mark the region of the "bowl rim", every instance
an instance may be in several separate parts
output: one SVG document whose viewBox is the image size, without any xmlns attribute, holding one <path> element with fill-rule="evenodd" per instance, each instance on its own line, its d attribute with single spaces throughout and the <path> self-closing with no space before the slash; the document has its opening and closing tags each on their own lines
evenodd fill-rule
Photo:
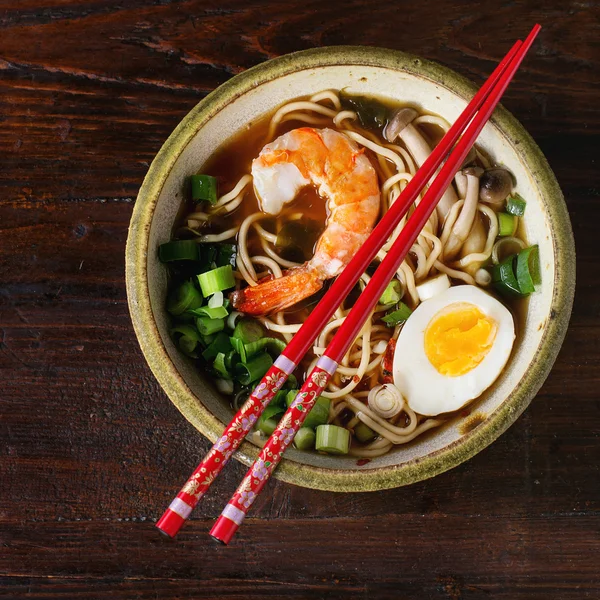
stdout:
<svg viewBox="0 0 600 600">
<path fill-rule="evenodd" d="M 173 403 L 193 426 L 213 442 L 222 434 L 225 425 L 208 411 L 186 384 L 168 355 L 153 317 L 148 284 L 148 250 L 150 229 L 155 208 L 164 183 L 184 149 L 207 121 L 239 96 L 271 80 L 303 70 L 334 66 L 370 66 L 402 71 L 431 81 L 467 101 L 474 95 L 478 87 L 446 66 L 400 51 L 366 46 L 330 46 L 287 54 L 253 67 L 235 76 L 209 94 L 194 107 L 173 131 L 152 162 L 139 192 L 132 215 L 126 249 L 126 284 L 129 308 L 135 332 L 143 354 L 154 375 Z M 553 237 L 555 278 L 548 321 L 528 370 L 507 399 L 477 428 L 446 446 L 427 455 L 401 464 L 364 469 L 333 469 L 318 467 L 284 459 L 274 474 L 278 479 L 309 488 L 345 492 L 370 491 L 402 486 L 435 476 L 464 462 L 493 442 L 518 418 L 531 401 L 551 370 L 566 333 L 574 297 L 575 279 L 575 247 L 569 216 L 559 185 L 542 152 L 520 123 L 505 109 L 499 105 L 492 119 L 521 160 L 528 164 L 535 183 L 544 199 Z M 235 455 L 236 459 L 250 466 L 260 449 L 245 440 Z"/>
</svg>

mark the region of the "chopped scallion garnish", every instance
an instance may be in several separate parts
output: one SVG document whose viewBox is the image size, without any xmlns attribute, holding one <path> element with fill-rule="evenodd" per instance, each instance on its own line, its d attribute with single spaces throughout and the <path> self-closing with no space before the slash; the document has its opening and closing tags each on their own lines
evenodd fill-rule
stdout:
<svg viewBox="0 0 600 600">
<path fill-rule="evenodd" d="M 515 193 L 508 197 L 505 210 L 506 212 L 515 216 L 523 216 L 525 212 L 526 206 L 526 202 L 519 194 Z"/>
<path fill-rule="evenodd" d="M 529 294 L 534 292 L 536 287 L 540 282 L 539 253 L 538 245 L 535 245 L 524 249 L 517 255 L 516 262 L 516 275 L 518 286 L 522 294 Z"/>
<path fill-rule="evenodd" d="M 198 317 L 196 320 L 196 325 L 199 331 L 203 335 L 209 335 L 223 331 L 225 323 L 223 318 Z"/>
<path fill-rule="evenodd" d="M 208 361 L 212 360 L 216 357 L 219 352 L 228 353 L 231 349 L 231 344 L 229 338 L 225 333 L 219 331 L 216 335 L 214 339 L 202 353 L 203 358 Z"/>
<path fill-rule="evenodd" d="M 233 333 L 233 337 L 239 339 L 244 344 L 255 342 L 264 337 L 265 331 L 262 325 L 254 319 L 244 318 L 237 323 Z"/>
<path fill-rule="evenodd" d="M 395 327 L 397 325 L 405 322 L 409 318 L 412 313 L 411 309 L 407 305 L 400 301 L 397 309 L 389 313 L 382 318 L 382 321 L 387 325 L 391 327 Z"/>
<path fill-rule="evenodd" d="M 170 295 L 167 302 L 167 308 L 168 312 L 175 316 L 182 315 L 185 311 L 198 308 L 202 305 L 203 299 L 202 295 L 193 284 L 191 281 L 186 281 L 176 288 Z"/>
<path fill-rule="evenodd" d="M 513 236 L 517 228 L 518 218 L 510 213 L 499 212 L 497 215 L 498 219 L 498 236 L 501 237 Z"/>
<path fill-rule="evenodd" d="M 166 263 L 181 260 L 198 260 L 199 255 L 198 250 L 198 246 L 196 242 L 192 240 L 177 240 L 165 243 L 164 243 L 159 246 L 159 260 L 164 263 Z"/>
<path fill-rule="evenodd" d="M 299 429 L 294 438 L 294 445 L 297 449 L 302 450 L 309 450 L 314 448 L 316 439 L 316 435 L 313 429 L 307 427 L 303 427 Z"/>
<path fill-rule="evenodd" d="M 251 357 L 263 350 L 266 350 L 271 356 L 276 357 L 285 349 L 286 343 L 279 339 L 275 338 L 266 337 L 244 345 L 247 357 Z"/>
<path fill-rule="evenodd" d="M 318 426 L 316 430 L 316 442 L 315 447 L 317 451 L 333 454 L 347 454 L 350 446 L 350 431 L 339 426 L 327 424 Z"/>
<path fill-rule="evenodd" d="M 273 364 L 273 361 L 270 355 L 264 352 L 257 355 L 245 363 L 241 362 L 234 367 L 234 372 L 238 381 L 242 385 L 247 385 L 262 378 Z"/>
<path fill-rule="evenodd" d="M 235 280 L 232 268 L 229 264 L 225 266 L 219 267 L 198 275 L 198 279 L 203 294 L 206 298 L 217 292 L 231 288 L 235 286 Z"/>
<path fill-rule="evenodd" d="M 395 279 L 389 282 L 380 299 L 378 304 L 385 305 L 394 305 L 400 301 L 402 293 L 402 285 L 399 280 Z"/>
<path fill-rule="evenodd" d="M 207 201 L 215 205 L 217 201 L 217 182 L 216 178 L 208 175 L 199 174 L 190 176 L 191 192 L 192 200 L 197 201 Z"/>
</svg>

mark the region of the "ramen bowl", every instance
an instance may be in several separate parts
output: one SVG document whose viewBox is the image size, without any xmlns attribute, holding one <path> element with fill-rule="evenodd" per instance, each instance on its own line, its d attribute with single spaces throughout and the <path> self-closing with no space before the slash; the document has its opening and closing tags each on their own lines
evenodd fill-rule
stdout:
<svg viewBox="0 0 600 600">
<path fill-rule="evenodd" d="M 169 335 L 169 320 L 165 307 L 167 271 L 158 259 L 157 246 L 169 240 L 182 203 L 185 178 L 202 170 L 212 153 L 244 129 L 288 100 L 325 90 L 348 88 L 352 93 L 376 95 L 420 107 L 453 122 L 476 91 L 476 86 L 445 67 L 398 51 L 360 47 L 331 47 L 300 52 L 269 61 L 236 76 L 202 100 L 180 123 L 154 159 L 141 189 L 133 212 L 126 251 L 126 271 L 129 305 L 134 328 L 146 360 L 163 389 L 185 418 L 201 433 L 214 442 L 234 414 L 230 406 L 192 362 L 178 351 Z M 479 417 L 475 421 L 461 413 L 440 429 L 367 462 L 348 456 L 331 456 L 289 449 L 274 476 L 300 486 L 336 491 L 369 491 L 405 485 L 439 474 L 467 460 L 501 435 L 528 406 L 550 371 L 565 335 L 573 301 L 575 264 L 574 244 L 569 218 L 559 186 L 539 148 L 515 118 L 501 107 L 480 134 L 478 145 L 515 175 L 519 192 L 528 202 L 523 224 L 527 240 L 540 246 L 542 282 L 539 290 L 531 296 L 510 361 L 496 383 L 468 408 Z M 247 465 L 256 458 L 259 448 L 246 440 L 234 456 Z"/>
</svg>

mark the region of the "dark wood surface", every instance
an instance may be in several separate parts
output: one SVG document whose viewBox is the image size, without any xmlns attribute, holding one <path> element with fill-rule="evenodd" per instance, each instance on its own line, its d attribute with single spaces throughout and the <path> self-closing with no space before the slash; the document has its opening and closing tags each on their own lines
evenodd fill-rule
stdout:
<svg viewBox="0 0 600 600">
<path fill-rule="evenodd" d="M 600 268 L 599 264 L 600 182 L 598 152 L 600 145 L 600 9 L 595 1 L 399 2 L 280 0 L 276 2 L 139 0 L 0 0 L 0 598 L 222 598 L 386 598 L 447 600 L 493 598 L 579 599 L 600 597 L 600 484 L 599 480 L 600 382 Z M 555 368 L 529 409 L 504 436 L 469 462 L 439 477 L 407 488 L 363 495 L 322 493 L 273 481 L 230 548 L 215 546 L 206 533 L 245 470 L 232 463 L 175 544 L 159 536 L 153 524 L 209 444 L 182 417 L 160 389 L 143 360 L 129 321 L 124 281 L 124 244 L 137 190 L 154 155 L 180 119 L 209 91 L 244 69 L 280 54 L 320 45 L 365 44 L 401 49 L 439 61 L 480 83 L 516 37 L 524 35 L 536 20 L 545 27 L 503 102 L 539 142 L 563 187 L 574 227 L 578 254 L 577 292 L 571 326 Z"/>
</svg>

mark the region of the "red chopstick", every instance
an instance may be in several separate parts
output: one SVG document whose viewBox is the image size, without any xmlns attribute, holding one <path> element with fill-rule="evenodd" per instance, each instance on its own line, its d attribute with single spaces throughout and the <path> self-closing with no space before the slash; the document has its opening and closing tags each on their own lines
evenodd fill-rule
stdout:
<svg viewBox="0 0 600 600">
<path fill-rule="evenodd" d="M 346 297 L 379 250 L 425 186 L 501 77 L 521 46 L 521 42 L 517 41 L 432 152 L 398 198 L 376 226 L 367 241 L 339 276 L 276 361 L 185 484 L 158 522 L 157 527 L 167 535 L 174 537 L 258 418 L 264 409 L 292 372 L 337 308 L 341 298 Z"/>
<path fill-rule="evenodd" d="M 458 143 L 390 250 L 373 275 L 362 293 L 300 390 L 243 480 L 211 530 L 210 534 L 213 538 L 226 544 L 231 540 L 253 503 L 273 472 L 304 420 L 337 368 L 339 363 L 360 331 L 387 285 L 392 278 L 472 147 L 520 65 L 541 27 L 536 25 L 492 91 Z"/>
</svg>

